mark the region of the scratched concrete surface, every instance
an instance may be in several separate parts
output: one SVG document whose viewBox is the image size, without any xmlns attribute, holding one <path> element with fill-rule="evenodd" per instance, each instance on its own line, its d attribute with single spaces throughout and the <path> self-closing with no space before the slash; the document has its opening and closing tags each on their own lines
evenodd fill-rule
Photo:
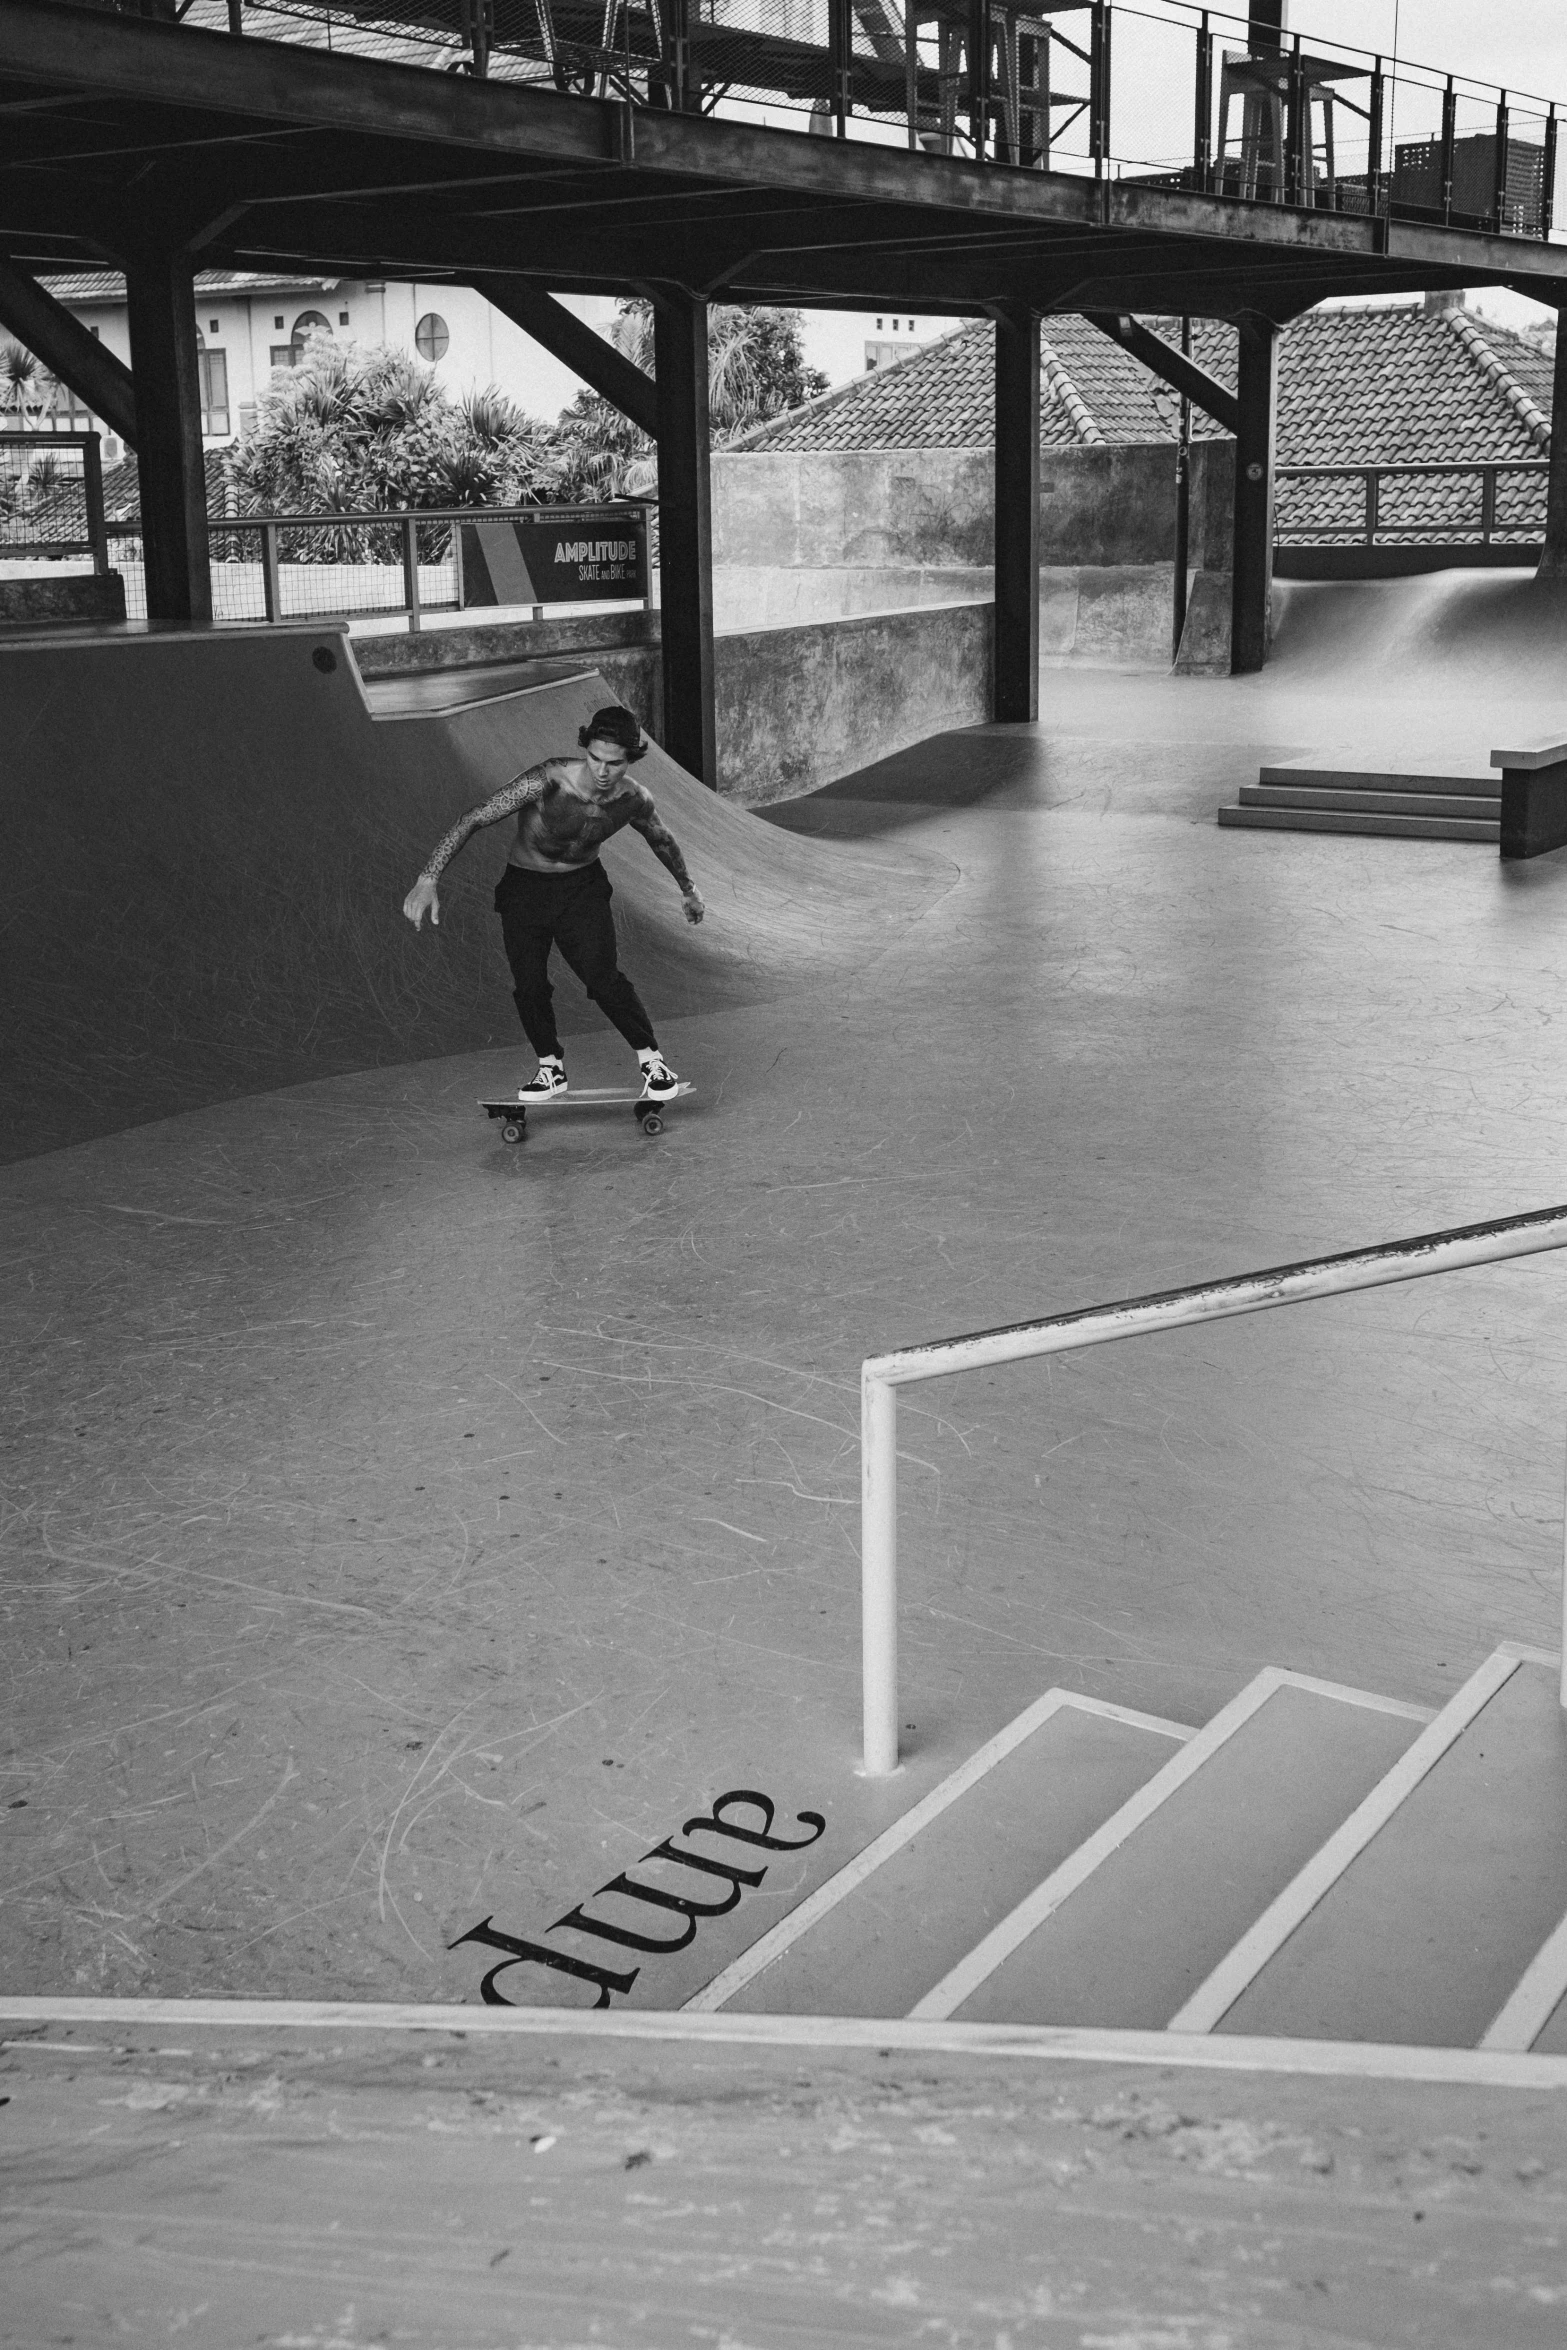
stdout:
<svg viewBox="0 0 1567 2350">
<path fill-rule="evenodd" d="M 1558 2095 L 864 2054 L 617 2047 L 428 2035 L 91 2031 L 84 2049 L 57 2026 L 6 2047 L 0 2344 L 271 2344 L 278 2350 L 515 2350 L 761 2349 L 918 2343 L 959 2350 L 1558 2350 L 1567 2303 L 1567 2142 Z"/>
<path fill-rule="evenodd" d="M 474 1998 L 490 1952 L 447 1946 L 480 1921 L 535 1936 L 731 1789 L 760 1790 L 778 1809 L 763 1879 L 672 1954 L 612 1952 L 638 2004 L 673 2006 L 985 1737 L 1053 1682 L 1195 1723 L 1271 1662 L 1438 1704 L 1499 1637 L 1556 1641 L 1567 1351 L 1561 1266 L 1549 1259 L 931 1387 L 903 1404 L 905 1773 L 878 1787 L 858 1779 L 857 1368 L 870 1349 L 1554 1201 L 1566 1192 L 1559 1019 L 1567 862 L 1508 869 L 1466 846 L 1220 834 L 1212 810 L 1263 757 L 1309 746 L 1310 697 L 1284 665 L 1250 684 L 1055 676 L 1046 726 L 952 736 L 789 814 L 793 827 L 839 830 L 913 908 L 773 995 L 673 1021 L 666 1042 L 701 1090 L 649 1144 L 628 1118 L 561 1120 L 507 1151 L 472 1103 L 523 1065 L 514 1049 L 361 1072 L 217 1105 L 24 1161 L 0 1175 L 7 1277 L 5 1979 L 24 1991 Z M 523 2000 L 578 2002 L 582 1985 L 526 1966 L 501 1986 Z M 580 1080 L 620 1065 L 607 1034 L 573 1059 Z"/>
</svg>

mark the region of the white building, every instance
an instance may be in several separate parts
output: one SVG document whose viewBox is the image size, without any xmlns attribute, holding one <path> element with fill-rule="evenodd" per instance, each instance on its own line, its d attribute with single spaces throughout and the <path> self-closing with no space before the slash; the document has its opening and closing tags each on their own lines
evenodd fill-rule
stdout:
<svg viewBox="0 0 1567 2350">
<path fill-rule="evenodd" d="M 530 415 L 550 420 L 584 388 L 576 376 L 471 288 L 460 285 L 214 270 L 195 279 L 204 441 L 218 449 L 246 436 L 272 371 L 293 365 L 311 331 L 367 346 L 389 346 L 417 352 L 456 396 L 494 383 Z M 806 311 L 803 355 L 835 384 L 899 358 L 950 329 L 948 318 L 909 314 Z M 44 287 L 128 366 L 131 362 L 124 277 L 105 270 L 45 276 Z M 123 456 L 123 446 L 62 386 L 56 386 L 45 429 L 103 432 L 105 463 Z M 606 333 L 616 312 L 611 297 L 556 297 L 585 322 Z"/>
</svg>

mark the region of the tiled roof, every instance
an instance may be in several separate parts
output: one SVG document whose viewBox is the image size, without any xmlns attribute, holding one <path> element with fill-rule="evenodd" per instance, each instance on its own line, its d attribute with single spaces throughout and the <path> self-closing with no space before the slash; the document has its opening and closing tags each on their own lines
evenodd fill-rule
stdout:
<svg viewBox="0 0 1567 2350">
<path fill-rule="evenodd" d="M 228 270 L 198 272 L 195 279 L 196 293 L 210 295 L 236 293 L 330 290 L 342 282 L 339 276 L 303 275 L 299 273 L 262 274 Z M 119 303 L 127 298 L 124 273 L 111 270 L 42 274 L 38 282 L 58 300 L 66 304 Z"/>
<path fill-rule="evenodd" d="M 1313 311 L 1285 330 L 1280 349 L 1279 460 L 1285 464 L 1436 462 L 1542 456 L 1548 452 L 1552 359 L 1522 337 L 1466 313 L 1402 309 Z M 890 368 L 872 373 L 755 431 L 735 445 L 757 451 L 987 447 L 992 441 L 992 328 L 975 323 Z M 1177 428 L 1177 399 L 1127 352 L 1079 315 L 1049 316 L 1042 325 L 1042 442 L 1048 447 L 1173 441 Z M 1193 359 L 1232 391 L 1236 380 L 1235 331 L 1219 321 L 1195 320 Z M 1197 413 L 1192 422 L 1199 438 L 1220 434 L 1213 421 Z M 1147 321 L 1173 341 L 1173 320 Z"/>
</svg>

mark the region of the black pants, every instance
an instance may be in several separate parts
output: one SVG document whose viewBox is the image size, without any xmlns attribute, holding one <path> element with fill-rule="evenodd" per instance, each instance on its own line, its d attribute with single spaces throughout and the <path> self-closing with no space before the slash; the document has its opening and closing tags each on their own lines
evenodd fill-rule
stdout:
<svg viewBox="0 0 1567 2350">
<path fill-rule="evenodd" d="M 505 949 L 515 982 L 514 998 L 527 1039 L 541 1058 L 561 1051 L 547 969 L 552 944 L 560 949 L 562 957 L 628 1044 L 635 1049 L 656 1047 L 655 1033 L 633 985 L 618 966 L 610 881 L 598 859 L 583 867 L 550 874 L 509 864 L 495 892 L 495 907 L 501 918 Z"/>
</svg>

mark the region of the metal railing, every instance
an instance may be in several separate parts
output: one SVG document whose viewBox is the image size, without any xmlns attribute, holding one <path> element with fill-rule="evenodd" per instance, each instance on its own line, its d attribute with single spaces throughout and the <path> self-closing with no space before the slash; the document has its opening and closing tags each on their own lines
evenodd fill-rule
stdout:
<svg viewBox="0 0 1567 2350">
<path fill-rule="evenodd" d="M 898 1765 L 896 1389 L 956 1372 L 1062 1353 L 1159 1330 L 1183 1327 L 1567 1247 L 1567 1205 L 1547 1210 L 1105 1305 L 868 1358 L 861 1366 L 863 1770 L 872 1777 L 890 1774 Z M 1567 1571 L 1564 1564 L 1564 1653 L 1562 1703 L 1567 1707 Z"/>
<path fill-rule="evenodd" d="M 94 571 L 101 576 L 109 569 L 99 434 L 88 431 L 78 433 L 0 430 L 0 560 L 56 562 L 90 555 Z"/>
<path fill-rule="evenodd" d="M 1025 169 L 1127 178 L 1246 202 L 1419 220 L 1539 239 L 1552 234 L 1559 120 L 1554 103 L 1303 33 L 1268 38 L 1245 15 L 1168 0 L 826 0 L 186 0 L 180 21 L 233 33 L 412 63 L 666 111 L 721 115 Z"/>
<path fill-rule="evenodd" d="M 1539 545 L 1545 533 L 1548 458 L 1465 462 L 1280 466 L 1276 470 L 1275 544 L 1283 546 Z M 1304 494 L 1291 495 L 1295 485 L 1303 485 Z M 1342 484 L 1342 495 L 1327 489 Z"/>
<path fill-rule="evenodd" d="M 253 517 L 211 516 L 208 528 L 214 619 L 263 623 L 331 617 L 406 616 L 411 633 L 419 630 L 425 613 L 507 605 L 530 608 L 537 619 L 550 604 L 649 603 L 652 508 L 646 501 L 621 502 L 589 508 L 466 507 Z M 132 518 L 107 522 L 106 538 L 116 543 L 125 577 L 128 618 L 145 618 L 140 520 Z M 614 556 L 573 555 L 567 563 L 527 556 L 515 525 L 525 534 L 568 533 L 571 548 L 615 548 Z"/>
</svg>

